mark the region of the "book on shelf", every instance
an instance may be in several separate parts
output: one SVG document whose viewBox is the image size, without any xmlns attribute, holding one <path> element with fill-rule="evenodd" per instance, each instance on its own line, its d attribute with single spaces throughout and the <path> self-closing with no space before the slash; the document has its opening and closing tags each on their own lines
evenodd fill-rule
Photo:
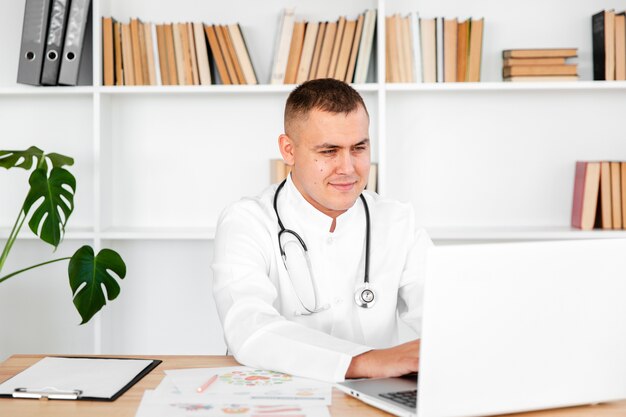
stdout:
<svg viewBox="0 0 626 417">
<path fill-rule="evenodd" d="M 468 54 L 467 75 L 467 82 L 480 82 L 481 71 L 482 51 L 484 27 L 484 18 L 472 19 L 470 26 L 469 50 Z"/>
<path fill-rule="evenodd" d="M 307 21 L 295 16 L 294 9 L 284 9 L 277 31 L 270 84 L 299 84 L 308 80 L 323 78 L 334 78 L 350 83 L 366 83 L 375 41 L 376 10 L 368 10 L 358 15 L 354 19 L 340 15 L 336 21 Z"/>
<path fill-rule="evenodd" d="M 593 70 L 594 80 L 605 80 L 610 81 L 615 79 L 615 10 L 604 10 L 597 13 L 592 16 L 592 32 Z"/>
<path fill-rule="evenodd" d="M 619 80 L 621 81 L 626 80 L 626 13 L 624 12 L 615 15 L 615 80 Z"/>
<path fill-rule="evenodd" d="M 504 50 L 502 54 L 503 58 L 503 63 L 502 76 L 504 81 L 576 81 L 578 78 L 578 66 L 574 63 L 568 63 L 567 60 L 577 56 L 577 48 L 556 48 L 554 49 L 522 49 Z"/>
<path fill-rule="evenodd" d="M 457 82 L 457 59 L 458 35 L 458 30 L 459 26 L 457 17 L 453 19 L 443 19 L 443 45 L 444 57 L 443 62 L 444 82 Z"/>
<path fill-rule="evenodd" d="M 611 184 L 610 162 L 606 161 L 602 161 L 600 164 L 600 197 L 601 219 L 601 225 L 602 229 L 613 229 L 612 220 L 612 206 L 611 195 L 612 191 Z"/>
<path fill-rule="evenodd" d="M 595 223 L 598 200 L 600 180 L 600 163 L 596 162 L 576 161 L 571 224 L 571 226 L 584 230 L 590 230 L 594 228 Z"/>
<path fill-rule="evenodd" d="M 281 16 L 274 49 L 274 56 L 270 84 L 284 84 L 285 76 L 289 54 L 292 33 L 295 22 L 295 8 L 285 8 Z"/>
<path fill-rule="evenodd" d="M 138 18 L 131 18 L 128 23 L 118 22 L 113 17 L 102 17 L 103 53 L 103 85 L 196 85 L 225 84 L 257 84 L 256 76 L 242 30 L 238 23 L 226 25 L 207 24 L 199 22 L 156 23 L 143 21 Z"/>
<path fill-rule="evenodd" d="M 457 67 L 456 80 L 458 82 L 467 82 L 467 76 L 468 54 L 469 49 L 470 33 L 471 19 L 467 19 L 458 23 L 457 32 L 457 54 L 456 63 Z"/>
<path fill-rule="evenodd" d="M 576 164 L 571 223 L 573 227 L 585 230 L 590 230 L 594 228 L 600 228 L 604 230 L 619 229 L 626 229 L 626 183 L 626 162 L 616 161 L 578 161 Z"/>
</svg>

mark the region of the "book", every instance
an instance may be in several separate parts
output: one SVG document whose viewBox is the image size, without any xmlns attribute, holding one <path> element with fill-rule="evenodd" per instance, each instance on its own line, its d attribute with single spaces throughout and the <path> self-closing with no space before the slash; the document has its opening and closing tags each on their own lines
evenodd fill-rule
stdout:
<svg viewBox="0 0 626 417">
<path fill-rule="evenodd" d="M 470 27 L 469 52 L 468 55 L 467 82 L 480 82 L 483 37 L 484 19 L 480 18 L 481 19 L 472 19 Z"/>
<path fill-rule="evenodd" d="M 623 12 L 615 15 L 615 80 L 626 80 L 626 13 Z"/>
<path fill-rule="evenodd" d="M 195 39 L 194 37 L 193 24 L 187 21 L 186 25 L 190 59 L 193 85 L 200 85 L 200 82 L 198 70 L 198 62 L 196 52 Z"/>
<path fill-rule="evenodd" d="M 155 85 L 163 85 L 162 80 L 161 70 L 160 63 L 160 57 L 157 36 L 156 24 L 150 23 L 149 25 L 151 30 L 150 37 L 152 43 L 153 67 L 154 71 Z"/>
<path fill-rule="evenodd" d="M 610 164 L 611 188 L 612 216 L 612 225 L 613 229 L 622 229 L 622 210 L 621 203 L 622 205 L 621 196 L 621 166 L 620 162 L 611 161 Z"/>
<path fill-rule="evenodd" d="M 164 30 L 165 50 L 167 57 L 167 69 L 169 81 L 169 85 L 179 85 L 179 77 L 177 61 L 176 56 L 174 36 L 174 24 L 164 24 Z"/>
<path fill-rule="evenodd" d="M 148 85 L 157 85 L 156 71 L 155 66 L 155 53 L 154 49 L 155 43 L 153 39 L 153 23 L 143 23 L 146 57 L 146 63 L 147 73 L 148 77 L 147 82 Z"/>
<path fill-rule="evenodd" d="M 120 86 L 125 84 L 124 79 L 122 63 L 122 46 L 121 23 L 114 21 L 113 24 L 114 35 L 115 71 L 115 85 Z"/>
<path fill-rule="evenodd" d="M 176 69 L 177 77 L 177 85 L 187 85 L 187 73 L 185 67 L 185 61 L 183 53 L 182 35 L 180 28 L 180 24 L 176 23 L 172 23 L 173 47 L 174 52 Z"/>
<path fill-rule="evenodd" d="M 335 75 L 336 70 L 339 57 L 339 54 L 341 47 L 346 25 L 346 19 L 343 15 L 338 19 L 337 26 L 337 30 L 333 45 L 328 72 L 328 77 L 332 79 Z"/>
<path fill-rule="evenodd" d="M 602 161 L 600 164 L 600 197 L 601 219 L 601 225 L 602 229 L 613 229 L 612 221 L 613 217 L 612 210 L 612 192 L 611 181 L 610 162 L 606 161 Z"/>
<path fill-rule="evenodd" d="M 420 23 L 423 66 L 423 83 L 435 83 L 437 80 L 437 73 L 436 42 L 436 26 L 434 18 L 420 18 Z"/>
<path fill-rule="evenodd" d="M 295 83 L 300 84 L 307 81 L 312 63 L 314 51 L 318 35 L 319 22 L 309 22 L 306 26 L 300 59 L 296 73 L 296 78 Z"/>
<path fill-rule="evenodd" d="M 404 64 L 405 82 L 415 82 L 414 75 L 412 52 L 412 40 L 410 26 L 410 16 L 408 15 L 400 19 L 401 23 L 402 53 L 404 57 Z"/>
<path fill-rule="evenodd" d="M 594 80 L 614 80 L 615 74 L 615 13 L 611 10 L 604 10 L 592 16 L 592 36 L 593 66 Z"/>
<path fill-rule="evenodd" d="M 225 49 L 227 52 L 228 59 L 227 60 L 227 68 L 232 72 L 231 77 L 231 81 L 237 80 L 237 84 L 246 84 L 243 72 L 237 56 L 233 45 L 228 27 L 225 25 L 219 25 L 222 32 L 222 38 L 226 46 Z M 218 35 L 218 40 L 222 41 L 221 40 Z M 232 64 L 229 67 L 229 61 Z"/>
<path fill-rule="evenodd" d="M 329 22 L 326 24 L 326 28 L 322 45 L 322 49 L 320 53 L 320 58 L 318 66 L 315 77 L 316 79 L 329 77 L 328 76 L 330 64 L 330 60 L 335 37 L 337 29 L 337 22 Z"/>
<path fill-rule="evenodd" d="M 509 58 L 552 58 L 556 57 L 571 58 L 577 56 L 577 48 L 546 48 L 544 49 L 516 49 L 504 50 L 502 54 L 502 59 Z"/>
<path fill-rule="evenodd" d="M 405 39 L 403 33 L 403 18 L 398 14 L 396 14 L 391 17 L 392 25 L 392 33 L 395 40 L 396 55 L 395 53 L 397 71 L 398 77 L 396 82 L 406 83 L 408 81 L 407 66 L 408 63 L 405 54 Z"/>
<path fill-rule="evenodd" d="M 132 86 L 135 85 L 135 75 L 133 57 L 132 43 L 131 36 L 130 23 L 121 23 L 122 45 L 122 65 L 124 77 L 124 85 Z"/>
<path fill-rule="evenodd" d="M 444 59 L 443 63 L 444 67 L 444 82 L 457 82 L 457 55 L 458 33 L 458 18 L 452 19 L 443 19 L 443 37 Z"/>
<path fill-rule="evenodd" d="M 195 47 L 198 64 L 199 77 L 201 85 L 209 85 L 212 83 L 207 45 L 203 24 L 200 22 L 194 22 L 193 25 Z"/>
<path fill-rule="evenodd" d="M 218 75 L 221 80 L 222 84 L 228 85 L 232 84 L 230 78 L 226 65 L 217 36 L 216 29 L 214 25 L 205 25 L 205 31 L 209 44 L 210 49 L 210 53 L 214 60 Z"/>
<path fill-rule="evenodd" d="M 400 66 L 400 58 L 399 45 L 397 30 L 397 22 L 394 16 L 389 16 L 385 18 L 386 38 L 386 48 L 387 52 L 386 57 L 387 70 L 386 75 L 386 82 L 391 83 L 398 83 L 402 81 L 402 76 Z"/>
<path fill-rule="evenodd" d="M 247 47 L 239 23 L 228 25 L 230 35 L 238 61 L 242 70 L 245 83 L 253 85 L 258 83 L 255 71 L 251 61 L 249 51 Z"/>
<path fill-rule="evenodd" d="M 289 174 L 292 168 L 284 162 L 283 159 L 270 159 L 270 183 L 273 184 L 279 183 L 286 179 Z"/>
<path fill-rule="evenodd" d="M 413 70 L 413 78 L 412 76 L 414 82 L 423 82 L 422 69 L 421 42 L 420 36 L 419 19 L 419 14 L 416 12 L 410 12 L 411 22 L 410 26 L 411 30 L 411 44 L 412 48 Z"/>
<path fill-rule="evenodd" d="M 365 189 L 369 191 L 375 192 L 379 191 L 377 190 L 378 176 L 378 165 L 375 163 L 371 163 L 368 177 L 368 181 Z"/>
<path fill-rule="evenodd" d="M 620 169 L 621 175 L 620 173 L 621 196 L 622 220 L 622 228 L 626 230 L 626 162 L 620 162 Z"/>
<path fill-rule="evenodd" d="M 292 34 L 295 21 L 295 8 L 285 8 L 281 16 L 274 49 L 274 57 L 270 82 L 270 84 L 283 84 L 285 79 L 285 74 L 288 60 Z"/>
<path fill-rule="evenodd" d="M 307 80 L 311 80 L 316 78 L 317 70 L 319 65 L 322 49 L 326 28 L 327 22 L 320 22 L 319 25 L 312 59 Z"/>
<path fill-rule="evenodd" d="M 458 23 L 457 32 L 457 65 L 456 82 L 467 82 L 467 68 L 469 45 L 471 20 L 469 18 L 464 21 Z"/>
<path fill-rule="evenodd" d="M 372 51 L 374 47 L 376 26 L 376 10 L 372 9 L 368 9 L 366 12 L 364 21 L 363 32 L 357 58 L 354 79 L 354 83 L 365 83 L 367 79 L 369 66 L 372 55 Z"/>
<path fill-rule="evenodd" d="M 284 81 L 285 84 L 295 84 L 297 76 L 297 73 L 301 56 L 306 26 L 306 22 L 302 21 L 294 23 L 290 46 Z"/>
<path fill-rule="evenodd" d="M 353 82 L 356 65 L 357 56 L 362 35 L 364 19 L 365 15 L 363 13 L 358 16 L 355 30 L 355 34 L 351 48 L 350 57 L 348 64 L 346 75 L 344 81 L 348 83 L 352 83 Z"/>
<path fill-rule="evenodd" d="M 51 0 L 26 0 L 23 21 L 17 80 L 18 83 L 34 85 L 40 85 L 41 75 L 44 60 L 43 59 L 45 48 L 49 13 L 51 4 Z"/>
<path fill-rule="evenodd" d="M 507 58 L 503 59 L 503 66 L 518 66 L 531 65 L 529 66 L 542 65 L 546 66 L 549 65 L 563 65 L 567 62 L 565 57 L 554 57 L 552 58 Z"/>
<path fill-rule="evenodd" d="M 47 34 L 43 66 L 41 80 L 41 85 L 57 85 L 58 78 L 60 67 L 63 44 L 70 7 L 69 0 L 53 0 L 51 8 Z M 107 42 L 107 48 L 112 48 L 113 36 L 112 21 L 103 21 L 103 42 Z M 113 77 L 112 49 L 108 50 L 111 59 L 109 72 L 109 76 Z M 109 80 L 111 83 L 107 85 L 113 85 L 113 80 Z"/>
<path fill-rule="evenodd" d="M 518 76 L 547 75 L 577 75 L 577 64 L 565 64 L 563 65 L 550 65 L 546 66 L 542 65 L 529 66 L 525 65 L 519 66 L 503 66 L 503 77 Z"/>
<path fill-rule="evenodd" d="M 143 71 L 142 64 L 142 47 L 140 37 L 140 30 L 139 26 L 140 22 L 138 18 L 131 18 L 130 21 L 130 32 L 132 47 L 133 66 L 134 72 L 134 81 L 135 85 L 144 85 Z"/>
<path fill-rule="evenodd" d="M 139 26 L 138 28 L 139 32 L 140 52 L 141 64 L 141 68 L 143 80 L 143 85 L 150 85 L 150 80 L 148 64 L 148 57 L 147 48 L 148 50 L 147 40 L 145 34 L 145 25 L 143 21 L 139 21 Z"/>
<path fill-rule="evenodd" d="M 590 230 L 594 228 L 598 200 L 600 180 L 600 162 L 594 162 L 576 161 L 572 211 L 571 226 L 584 230 Z"/>
<path fill-rule="evenodd" d="M 443 74 L 443 63 L 444 59 L 443 54 L 444 50 L 443 45 L 443 17 L 438 17 L 435 21 L 436 58 L 436 82 L 440 83 L 444 81 Z"/>
<path fill-rule="evenodd" d="M 345 81 L 353 42 L 356 29 L 357 20 L 349 20 L 347 19 L 345 23 L 344 31 L 339 51 L 335 72 L 333 78 L 341 81 Z"/>
<path fill-rule="evenodd" d="M 114 40 L 113 28 L 114 24 L 112 17 L 102 17 L 102 44 L 103 58 L 102 62 L 103 66 L 103 79 L 102 81 L 104 86 L 113 86 L 115 83 L 115 63 Z M 56 78 L 54 82 L 56 85 Z"/>
<path fill-rule="evenodd" d="M 180 43 L 182 54 L 182 66 L 184 73 L 184 85 L 194 85 L 193 70 L 192 66 L 191 51 L 190 53 L 191 47 L 188 31 L 187 24 L 185 23 L 177 23 L 180 39 Z"/>
<path fill-rule="evenodd" d="M 558 76 L 549 75 L 545 76 L 516 76 L 504 77 L 503 80 L 507 82 L 532 82 L 543 81 L 548 82 L 571 81 L 576 81 L 580 78 L 576 75 L 566 75 Z"/>
</svg>

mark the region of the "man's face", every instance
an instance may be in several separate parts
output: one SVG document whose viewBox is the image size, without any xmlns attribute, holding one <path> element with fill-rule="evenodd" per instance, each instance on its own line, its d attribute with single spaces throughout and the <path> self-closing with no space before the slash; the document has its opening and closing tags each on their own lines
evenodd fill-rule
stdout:
<svg viewBox="0 0 626 417">
<path fill-rule="evenodd" d="M 307 201 L 320 211 L 331 217 L 335 218 L 351 207 L 364 189 L 368 179 L 370 163 L 369 118 L 364 108 L 360 106 L 357 110 L 350 113 L 330 113 L 315 109 L 309 113 L 306 119 L 294 121 L 289 136 L 281 135 L 280 142 L 281 151 L 286 162 L 292 166 L 292 178 L 295 185 Z"/>
</svg>

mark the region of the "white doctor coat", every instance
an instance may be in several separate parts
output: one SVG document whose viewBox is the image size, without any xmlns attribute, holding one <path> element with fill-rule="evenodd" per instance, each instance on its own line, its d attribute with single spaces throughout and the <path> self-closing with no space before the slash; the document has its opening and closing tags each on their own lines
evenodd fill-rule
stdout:
<svg viewBox="0 0 626 417">
<path fill-rule="evenodd" d="M 375 348 L 386 348 L 398 344 L 398 329 L 397 314 L 419 334 L 421 318 L 425 260 L 427 249 L 432 243 L 424 230 L 416 227 L 413 208 L 409 205 L 383 198 L 374 193 L 364 192 L 370 210 L 371 226 L 370 263 L 370 286 L 376 293 L 376 304 L 370 309 L 358 307 L 354 300 L 355 289 L 363 287 L 366 219 L 363 205 L 360 199 L 347 211 L 338 217 L 334 233 L 329 232 L 333 220 L 310 205 L 299 192 L 289 177 L 278 198 L 278 210 L 285 228 L 293 230 L 300 235 L 308 247 L 315 282 L 319 289 L 319 302 L 326 310 L 310 315 L 298 314 L 304 312 L 296 293 L 310 306 L 314 299 L 307 269 L 302 267 L 304 259 L 298 246 L 290 243 L 286 245 L 288 260 L 296 262 L 290 278 L 282 261 L 278 241 L 279 228 L 273 206 L 276 185 L 271 186 L 256 198 L 245 198 L 225 209 L 219 220 L 215 239 L 214 276 L 214 296 L 229 350 L 241 364 L 328 381 L 342 381 L 353 356 Z"/>
</svg>

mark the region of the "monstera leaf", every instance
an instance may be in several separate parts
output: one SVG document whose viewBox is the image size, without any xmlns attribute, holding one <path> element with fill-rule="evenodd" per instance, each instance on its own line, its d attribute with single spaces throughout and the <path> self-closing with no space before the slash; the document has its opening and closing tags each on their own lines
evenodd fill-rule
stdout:
<svg viewBox="0 0 626 417">
<path fill-rule="evenodd" d="M 102 287 L 103 283 L 107 293 L 107 298 L 110 302 L 120 294 L 120 287 L 110 272 L 111 271 L 118 275 L 121 280 L 126 276 L 126 266 L 119 254 L 109 249 L 103 249 L 95 257 L 93 249 L 89 246 L 83 246 L 71 257 L 68 270 L 71 289 L 74 297 L 73 301 L 83 320 L 81 324 L 87 323 L 106 303 L 105 297 Z"/>
<path fill-rule="evenodd" d="M 14 151 L 12 150 L 0 151 L 0 166 L 9 169 L 15 167 L 30 170 L 33 165 L 33 161 L 37 160 L 36 167 L 39 168 L 43 168 L 47 170 L 47 165 L 46 160 L 50 160 L 52 167 L 62 167 L 66 165 L 73 165 L 74 161 L 73 158 L 55 153 L 46 154 L 40 149 L 34 146 L 32 146 L 24 151 Z"/>
<path fill-rule="evenodd" d="M 29 222 L 30 229 L 44 241 L 52 245 L 56 248 L 62 239 L 66 224 L 74 208 L 74 195 L 76 188 L 76 181 L 72 174 L 63 168 L 53 168 L 49 175 L 46 169 L 38 168 L 30 175 L 29 182 L 31 187 L 24 203 L 24 214 L 28 213 L 36 202 L 43 199 L 41 203 L 33 213 Z"/>
</svg>

